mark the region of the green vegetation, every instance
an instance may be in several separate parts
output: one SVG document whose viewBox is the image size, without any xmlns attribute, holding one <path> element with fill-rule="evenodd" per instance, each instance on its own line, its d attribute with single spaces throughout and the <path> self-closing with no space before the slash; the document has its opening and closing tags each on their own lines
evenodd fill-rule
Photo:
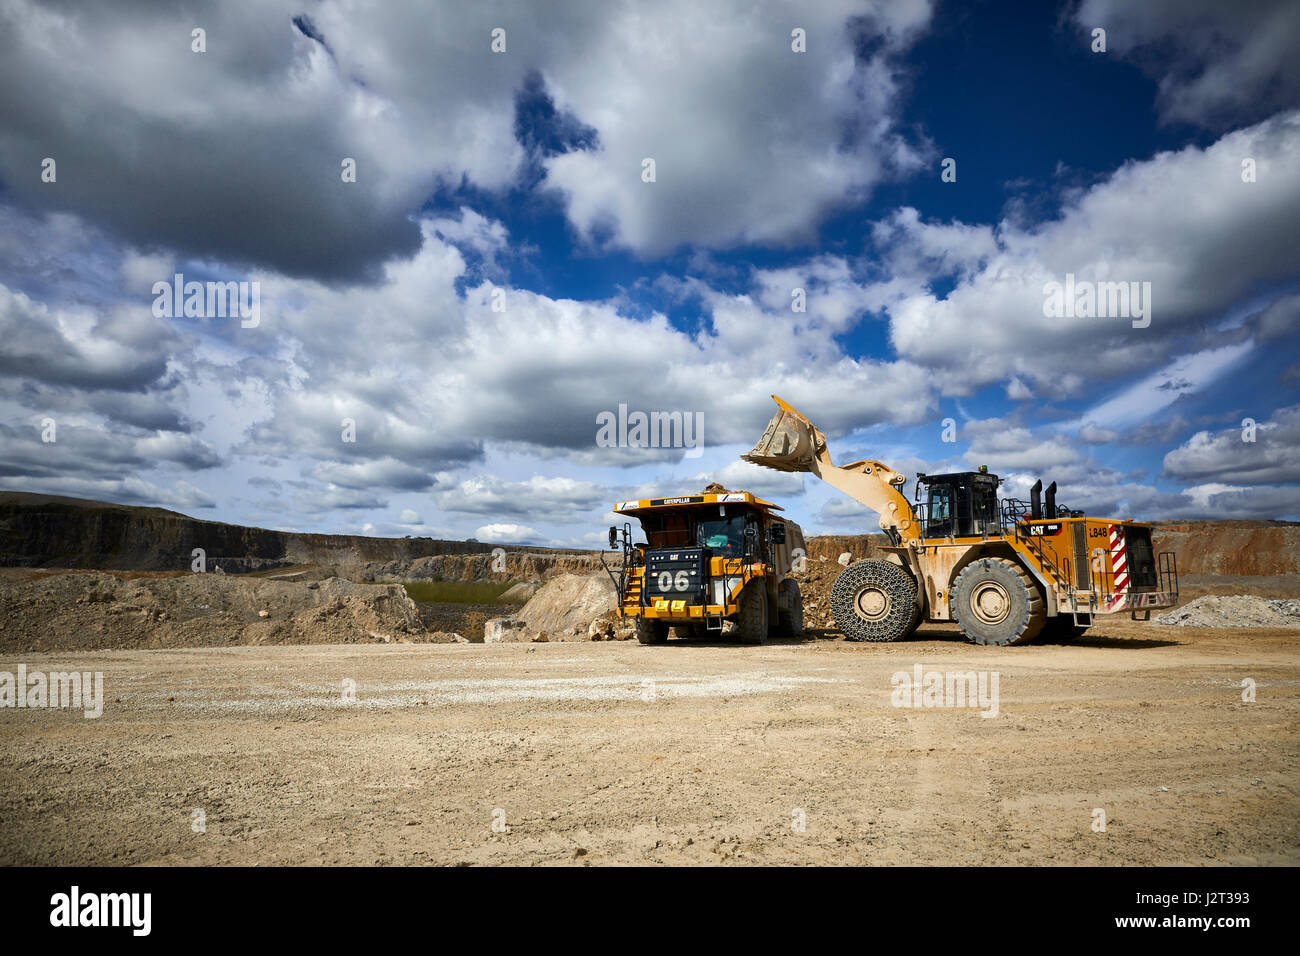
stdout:
<svg viewBox="0 0 1300 956">
<path fill-rule="evenodd" d="M 502 594 L 517 582 L 437 581 L 408 582 L 403 585 L 409 597 L 418 602 L 458 603 L 463 604 L 486 604 L 509 603 L 500 600 Z"/>
</svg>

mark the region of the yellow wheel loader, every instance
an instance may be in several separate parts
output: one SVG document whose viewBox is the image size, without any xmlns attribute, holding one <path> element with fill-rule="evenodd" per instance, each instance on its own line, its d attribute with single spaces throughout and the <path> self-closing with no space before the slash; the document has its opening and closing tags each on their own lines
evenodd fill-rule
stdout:
<svg viewBox="0 0 1300 956">
<path fill-rule="evenodd" d="M 971 642 L 996 645 L 1023 644 L 1041 636 L 1067 640 L 1080 634 L 1101 615 L 1128 611 L 1149 618 L 1151 609 L 1174 606 L 1178 596 L 1177 570 L 1173 552 L 1154 553 L 1150 527 L 1127 520 L 1094 518 L 1057 504 L 1055 481 L 1043 492 L 1041 479 L 1031 488 L 1031 501 L 998 498 L 999 478 L 982 466 L 978 471 L 918 476 L 913 503 L 900 491 L 907 478 L 879 461 L 865 460 L 837 466 L 832 463 L 825 436 L 805 416 L 775 395 L 779 408 L 755 448 L 741 459 L 779 471 L 812 473 L 879 514 L 879 525 L 889 539 L 884 560 L 864 560 L 847 566 L 832 586 L 831 603 L 835 623 L 851 641 L 893 641 L 910 633 L 919 622 L 956 622 Z"/>
<path fill-rule="evenodd" d="M 635 621 L 637 639 L 644 644 L 666 643 L 671 628 L 677 636 L 697 639 L 733 637 L 745 643 L 763 644 L 771 632 L 795 636 L 803 633 L 803 603 L 797 582 L 788 576 L 804 545 L 800 526 L 775 514 L 782 508 L 746 492 L 708 492 L 697 495 L 621 502 L 612 511 L 638 519 L 647 540 L 633 544 L 631 522 L 609 528 L 609 549 L 622 551 L 622 565 L 611 567 L 600 557 L 616 588 L 618 615 Z"/>
</svg>

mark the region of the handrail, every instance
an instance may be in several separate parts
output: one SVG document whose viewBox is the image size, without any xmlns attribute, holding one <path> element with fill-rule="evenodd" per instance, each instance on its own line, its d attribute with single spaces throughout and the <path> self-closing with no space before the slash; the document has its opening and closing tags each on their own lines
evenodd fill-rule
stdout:
<svg viewBox="0 0 1300 956">
<path fill-rule="evenodd" d="M 631 533 L 630 522 L 625 522 L 622 532 L 622 562 L 617 579 L 606 562 L 604 549 L 599 552 L 602 565 L 616 590 L 617 600 L 617 605 L 621 612 L 624 603 L 629 564 L 629 558 Z"/>
<path fill-rule="evenodd" d="M 1045 566 L 1056 578 L 1057 586 L 1065 586 L 1073 607 L 1077 602 L 1076 593 L 1077 589 L 1072 576 L 1072 564 L 1069 555 L 1064 557 L 1065 567 L 1061 567 L 1050 557 L 1043 545 L 1040 537 L 1024 532 L 1028 526 L 1018 522 L 1016 526 L 1017 537 L 1025 540 L 1028 546 L 1038 559 L 1041 565 Z"/>
</svg>

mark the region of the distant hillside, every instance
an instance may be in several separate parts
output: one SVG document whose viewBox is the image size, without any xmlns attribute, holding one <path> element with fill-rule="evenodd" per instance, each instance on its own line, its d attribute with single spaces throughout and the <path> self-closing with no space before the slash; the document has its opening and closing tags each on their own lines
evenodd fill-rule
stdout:
<svg viewBox="0 0 1300 956">
<path fill-rule="evenodd" d="M 1300 574 L 1300 524 L 1291 522 L 1229 520 L 1225 521 L 1153 522 L 1153 539 L 1157 550 L 1175 552 L 1179 574 L 1261 576 Z"/>
<path fill-rule="evenodd" d="M 193 548 L 205 550 L 209 571 L 216 565 L 231 573 L 293 564 L 352 565 L 375 562 L 407 561 L 434 555 L 490 553 L 495 544 L 461 541 L 445 541 L 428 538 L 385 538 L 348 535 L 291 533 L 202 520 L 160 508 L 129 506 L 83 499 L 0 490 L 0 566 L 90 568 L 109 570 L 189 570 Z M 556 553 L 554 549 L 510 546 L 514 552 Z"/>
<path fill-rule="evenodd" d="M 486 559 L 419 561 L 437 556 L 486 555 L 497 545 L 476 542 L 283 532 L 195 519 L 173 511 L 38 494 L 0 491 L 0 566 L 76 568 L 155 571 L 189 569 L 193 548 L 204 548 L 210 571 L 215 565 L 232 573 L 301 563 L 359 570 L 367 578 L 447 577 L 471 579 L 487 573 Z M 1300 524 L 1269 521 L 1155 522 L 1154 535 L 1157 549 L 1175 551 L 1180 575 L 1269 576 L 1300 574 Z M 553 570 L 599 569 L 597 553 L 510 545 L 510 574 L 538 578 Z M 874 554 L 885 539 L 880 534 L 809 537 L 809 558 L 833 560 L 846 550 L 857 560 Z"/>
</svg>

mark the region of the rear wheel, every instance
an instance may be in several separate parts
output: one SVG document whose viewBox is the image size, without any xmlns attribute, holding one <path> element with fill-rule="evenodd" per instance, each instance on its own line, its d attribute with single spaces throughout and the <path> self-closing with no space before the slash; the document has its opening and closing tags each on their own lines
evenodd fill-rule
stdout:
<svg viewBox="0 0 1300 956">
<path fill-rule="evenodd" d="M 984 558 L 971 563 L 958 576 L 952 588 L 952 605 L 954 617 L 967 638 L 975 643 L 989 645 L 1011 645 L 1027 643 L 1039 635 L 1046 621 L 1046 607 L 1042 595 L 1026 570 L 1015 562 L 1000 558 Z"/>
<path fill-rule="evenodd" d="M 832 614 L 837 625 L 849 641 L 883 642 L 896 640 L 911 632 L 916 623 L 918 612 L 916 584 L 911 575 L 899 565 L 885 561 L 866 560 L 850 565 L 836 578 L 831 595 Z"/>
<path fill-rule="evenodd" d="M 668 626 L 666 622 L 653 619 L 635 618 L 636 638 L 642 644 L 661 644 L 666 642 L 668 637 Z"/>
<path fill-rule="evenodd" d="M 792 579 L 786 579 L 781 582 L 780 591 L 781 598 L 780 603 L 785 606 L 778 608 L 778 631 L 786 636 L 799 637 L 804 633 L 802 596 L 798 583 Z"/>
<path fill-rule="evenodd" d="M 765 581 L 756 578 L 748 584 L 740 596 L 740 612 L 736 619 L 735 638 L 743 643 L 756 644 L 763 644 L 767 642 L 769 624 L 768 605 Z"/>
</svg>

